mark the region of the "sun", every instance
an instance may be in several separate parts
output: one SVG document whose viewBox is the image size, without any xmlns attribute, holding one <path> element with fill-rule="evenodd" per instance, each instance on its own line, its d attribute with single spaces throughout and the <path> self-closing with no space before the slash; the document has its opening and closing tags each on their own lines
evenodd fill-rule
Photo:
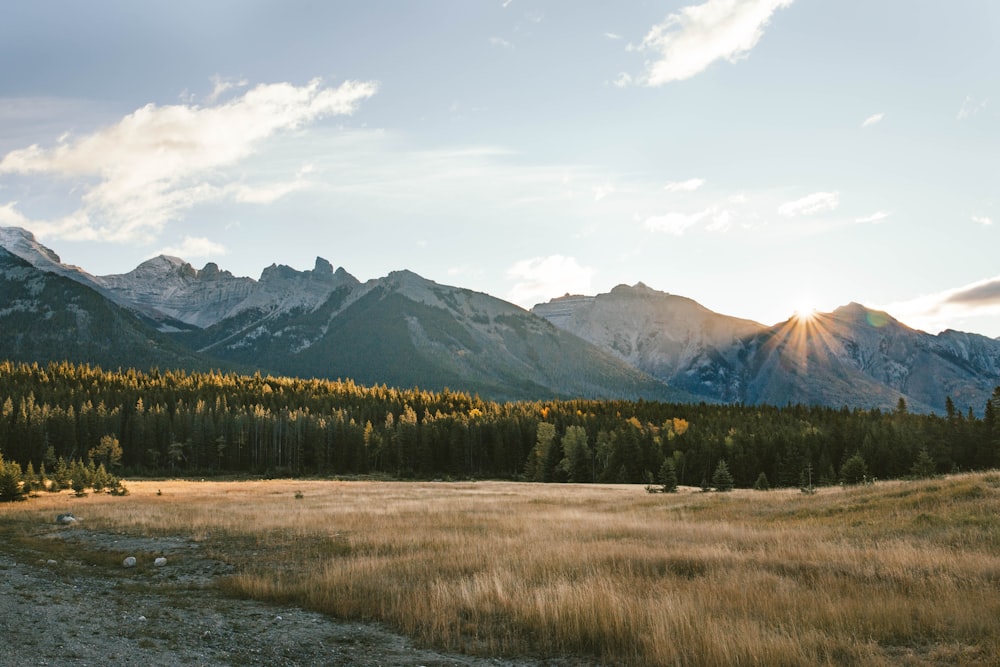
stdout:
<svg viewBox="0 0 1000 667">
<path fill-rule="evenodd" d="M 818 312 L 816 307 L 809 301 L 803 300 L 795 307 L 794 314 L 795 319 L 802 321 L 808 321 L 813 319 Z"/>
</svg>

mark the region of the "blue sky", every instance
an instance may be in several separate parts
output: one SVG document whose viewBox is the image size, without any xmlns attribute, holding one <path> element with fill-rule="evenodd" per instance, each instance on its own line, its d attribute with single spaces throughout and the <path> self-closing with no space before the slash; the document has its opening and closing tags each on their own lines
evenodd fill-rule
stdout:
<svg viewBox="0 0 1000 667">
<path fill-rule="evenodd" d="M 568 292 L 593 294 L 635 282 L 695 299 L 713 310 L 772 324 L 807 306 L 827 310 L 854 301 L 886 309 L 904 322 L 931 332 L 952 328 L 1000 337 L 1000 5 L 992 0 L 935 1 L 699 0 L 619 3 L 518 0 L 395 2 L 9 2 L 0 31 L 0 222 L 28 228 L 66 260 L 97 274 L 123 273 L 159 252 L 180 256 L 199 268 L 210 260 L 238 275 L 257 276 L 272 261 L 307 270 L 318 254 L 365 281 L 405 267 L 435 281 L 484 291 L 527 307 Z"/>
</svg>

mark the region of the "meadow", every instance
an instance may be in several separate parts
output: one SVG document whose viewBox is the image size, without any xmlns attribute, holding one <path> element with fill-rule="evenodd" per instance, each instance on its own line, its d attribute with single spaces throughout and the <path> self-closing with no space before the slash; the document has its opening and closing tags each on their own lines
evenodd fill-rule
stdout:
<svg viewBox="0 0 1000 667">
<path fill-rule="evenodd" d="M 507 482 L 395 482 L 294 480 L 250 481 L 130 481 L 129 496 L 44 494 L 28 502 L 0 505 L 5 539 L 30 540 L 37 525 L 68 509 L 83 518 L 80 529 L 116 534 L 186 537 L 200 542 L 207 554 L 235 565 L 237 573 L 214 583 L 230 595 L 297 605 L 341 618 L 382 622 L 427 646 L 485 656 L 576 657 L 594 663 L 644 665 L 891 665 L 1000 664 L 1000 474 L 975 473 L 923 481 L 894 481 L 865 486 L 824 488 L 809 496 L 796 490 L 650 494 L 638 485 L 531 484 Z"/>
</svg>

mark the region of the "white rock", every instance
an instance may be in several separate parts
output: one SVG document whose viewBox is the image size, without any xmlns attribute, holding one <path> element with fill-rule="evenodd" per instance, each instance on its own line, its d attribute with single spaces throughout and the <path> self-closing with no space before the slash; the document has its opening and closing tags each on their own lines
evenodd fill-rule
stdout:
<svg viewBox="0 0 1000 667">
<path fill-rule="evenodd" d="M 132 568 L 136 566 L 137 560 L 134 556 L 129 556 L 123 560 L 122 565 L 125 568 Z"/>
<path fill-rule="evenodd" d="M 141 615 L 136 619 L 141 622 L 145 622 L 147 620 L 145 616 L 143 615 Z"/>
<path fill-rule="evenodd" d="M 57 563 L 57 561 L 53 559 L 49 559 L 45 562 L 49 565 L 56 565 Z"/>
<path fill-rule="evenodd" d="M 70 525 L 79 521 L 70 513 L 66 513 L 57 515 L 56 522 L 61 525 Z"/>
<path fill-rule="evenodd" d="M 162 567 L 166 565 L 167 561 L 168 560 L 164 557 L 157 557 L 154 561 L 154 563 L 153 563 L 155 567 Z"/>
</svg>

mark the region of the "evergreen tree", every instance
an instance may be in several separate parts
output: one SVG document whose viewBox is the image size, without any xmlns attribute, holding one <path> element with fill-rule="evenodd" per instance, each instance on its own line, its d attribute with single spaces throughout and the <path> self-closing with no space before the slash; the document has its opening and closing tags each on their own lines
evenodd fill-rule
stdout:
<svg viewBox="0 0 1000 667">
<path fill-rule="evenodd" d="M 712 484 L 717 491 L 722 492 L 727 492 L 732 490 L 734 486 L 734 480 L 732 475 L 725 460 L 720 460 L 712 476 Z"/>
<path fill-rule="evenodd" d="M 762 471 L 758 476 L 754 484 L 753 489 L 760 491 L 766 491 L 770 490 L 770 485 L 766 474 Z"/>
<path fill-rule="evenodd" d="M 918 452 L 916 459 L 910 470 L 910 474 L 914 477 L 919 479 L 932 478 L 936 473 L 936 465 L 924 446 Z"/>
<path fill-rule="evenodd" d="M 21 488 L 22 471 L 18 463 L 5 461 L 0 455 L 0 501 L 14 501 L 23 499 L 23 492 Z"/>
<path fill-rule="evenodd" d="M 658 476 L 658 480 L 662 486 L 662 492 L 667 493 L 676 493 L 678 489 L 678 481 L 675 462 L 672 457 L 667 456 L 664 460 L 659 470 Z"/>
<path fill-rule="evenodd" d="M 558 466 L 563 472 L 569 482 L 588 482 L 592 480 L 592 460 L 591 451 L 588 445 L 586 429 L 581 426 L 568 426 L 562 440 L 562 447 L 563 457 Z"/>
<path fill-rule="evenodd" d="M 841 481 L 845 484 L 852 485 L 862 483 L 867 478 L 867 466 L 864 459 L 860 453 L 855 453 L 845 461 L 841 468 Z"/>
</svg>

